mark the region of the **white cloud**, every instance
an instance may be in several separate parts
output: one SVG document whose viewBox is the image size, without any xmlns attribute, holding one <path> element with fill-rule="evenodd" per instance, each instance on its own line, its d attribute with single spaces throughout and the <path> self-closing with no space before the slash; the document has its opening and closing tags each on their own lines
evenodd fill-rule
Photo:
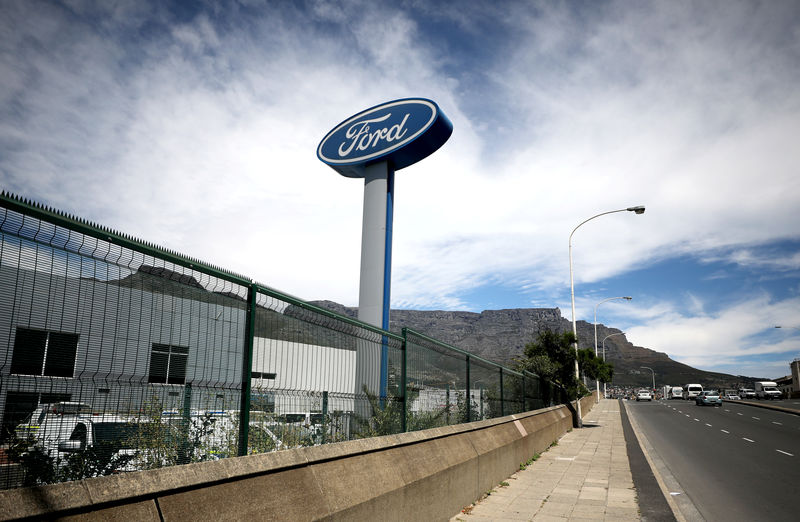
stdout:
<svg viewBox="0 0 800 522">
<path fill-rule="evenodd" d="M 796 318 L 796 311 L 800 305 L 800 299 L 794 298 L 776 301 L 764 294 L 754 295 L 725 307 L 713 313 L 702 313 L 702 303 L 698 305 L 696 296 L 687 297 L 693 304 L 687 307 L 684 303 L 672 303 L 668 306 L 661 302 L 653 309 L 648 309 L 646 305 L 632 308 L 629 315 L 647 322 L 626 329 L 628 339 L 636 344 L 667 353 L 671 358 L 695 367 L 721 371 L 738 363 L 738 367 L 743 367 L 742 361 L 751 360 L 745 366 L 760 369 L 771 362 L 756 363 L 766 358 L 785 359 L 785 367 L 798 352 L 797 340 L 787 336 L 778 336 L 769 330 L 782 321 L 789 323 Z"/>
<path fill-rule="evenodd" d="M 75 17 L 55 8 L 40 9 L 33 20 L 23 2 L 4 5 L 0 95 L 5 123 L 0 125 L 0 180 L 6 188 L 252 277 L 295 295 L 357 304 L 362 183 L 341 177 L 315 159 L 314 150 L 324 133 L 350 114 L 393 97 L 426 96 L 436 100 L 455 124 L 453 138 L 431 158 L 397 173 L 393 301 L 403 307 L 456 308 L 465 305 L 462 294 L 485 283 L 525 286 L 538 297 L 560 298 L 568 285 L 567 238 L 577 223 L 598 212 L 640 204 L 649 206 L 643 217 L 622 213 L 587 223 L 573 236 L 576 286 L 599 280 L 672 256 L 705 252 L 795 236 L 800 218 L 800 183 L 795 172 L 800 153 L 793 140 L 800 130 L 797 58 L 799 36 L 786 30 L 795 11 L 789 2 L 754 11 L 750 2 L 694 5 L 608 3 L 594 7 L 584 21 L 566 5 L 481 7 L 483 18 L 469 17 L 469 11 L 417 6 L 441 20 L 450 15 L 471 36 L 507 53 L 494 56 L 487 71 L 459 71 L 458 52 L 467 45 L 454 39 L 441 48 L 413 16 L 414 10 L 362 2 L 335 4 L 315 2 L 311 12 L 268 6 L 232 31 L 204 14 L 169 26 L 167 12 L 155 7 L 153 37 L 138 37 L 148 11 L 130 6 L 123 12 L 77 1 L 69 5 Z M 475 77 L 483 77 L 482 101 L 463 97 Z M 593 302 L 579 302 L 579 317 L 591 317 Z M 104 33 L 86 20 L 89 15 L 101 19 Z M 496 15 L 500 34 L 485 33 Z M 779 263 L 795 271 L 796 258 Z"/>
</svg>

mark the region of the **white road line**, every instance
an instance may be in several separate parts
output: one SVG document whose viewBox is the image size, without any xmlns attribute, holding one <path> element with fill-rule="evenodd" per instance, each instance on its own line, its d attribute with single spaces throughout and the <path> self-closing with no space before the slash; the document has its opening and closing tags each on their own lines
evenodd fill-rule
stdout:
<svg viewBox="0 0 800 522">
<path fill-rule="evenodd" d="M 712 425 L 707 423 L 706 422 L 706 426 L 711 427 L 712 427 Z"/>
<path fill-rule="evenodd" d="M 747 438 L 742 437 L 742 439 L 751 443 L 752 443 L 756 442 L 752 440 Z"/>
<path fill-rule="evenodd" d="M 690 417 L 690 415 L 689 414 L 685 414 L 686 417 Z"/>
<path fill-rule="evenodd" d="M 782 425 L 782 423 L 774 421 L 772 421 L 772 423 L 778 425 Z"/>
<path fill-rule="evenodd" d="M 730 410 L 728 409 L 726 409 L 723 411 L 730 412 Z"/>
<path fill-rule="evenodd" d="M 740 413 L 738 413 L 736 414 L 741 416 L 744 414 Z"/>
<path fill-rule="evenodd" d="M 720 431 L 724 433 L 729 434 L 730 432 L 726 430 L 722 429 Z"/>
<path fill-rule="evenodd" d="M 751 417 L 756 420 L 760 420 L 760 418 L 756 417 Z"/>
<path fill-rule="evenodd" d="M 778 452 L 784 454 L 788 456 L 793 457 L 794 455 L 790 453 L 777 449 L 775 450 Z"/>
<path fill-rule="evenodd" d="M 694 417 L 694 421 L 700 422 L 699 421 L 699 419 L 695 418 Z"/>
</svg>

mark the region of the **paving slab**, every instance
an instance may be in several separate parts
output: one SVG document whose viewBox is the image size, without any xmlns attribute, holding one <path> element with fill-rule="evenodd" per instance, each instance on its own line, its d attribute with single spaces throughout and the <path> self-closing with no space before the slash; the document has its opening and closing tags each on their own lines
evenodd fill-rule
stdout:
<svg viewBox="0 0 800 522">
<path fill-rule="evenodd" d="M 619 401 L 604 398 L 584 418 L 584 428 L 571 430 L 532 463 L 506 480 L 507 486 L 496 485 L 492 493 L 451 518 L 451 522 L 475 522 L 511 520 L 534 520 L 538 522 L 600 520 L 628 521 L 641 520 L 624 438 Z"/>
</svg>

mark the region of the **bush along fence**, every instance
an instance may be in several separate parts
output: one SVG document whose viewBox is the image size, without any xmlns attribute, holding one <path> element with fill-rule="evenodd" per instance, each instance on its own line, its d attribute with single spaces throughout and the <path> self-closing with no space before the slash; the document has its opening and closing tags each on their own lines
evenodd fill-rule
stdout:
<svg viewBox="0 0 800 522">
<path fill-rule="evenodd" d="M 238 275 L 41 206 L 4 192 L 0 201 L 0 489 L 50 483 L 125 471 L 144 469 L 383 435 L 491 418 L 562 403 L 559 392 L 533 374 L 516 372 L 411 330 L 389 332 L 315 306 Z"/>
</svg>

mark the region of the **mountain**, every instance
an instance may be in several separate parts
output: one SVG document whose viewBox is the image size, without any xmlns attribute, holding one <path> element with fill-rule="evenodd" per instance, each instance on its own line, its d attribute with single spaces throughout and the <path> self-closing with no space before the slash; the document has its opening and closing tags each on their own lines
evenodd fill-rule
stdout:
<svg viewBox="0 0 800 522">
<path fill-rule="evenodd" d="M 554 331 L 572 331 L 572 322 L 562 316 L 559 308 L 535 308 L 527 309 L 488 310 L 483 312 L 392 310 L 390 314 L 390 330 L 399 333 L 404 326 L 433 338 L 484 358 L 510 367 L 514 367 L 515 359 L 522 356 L 525 345 L 536 339 L 538 333 L 547 329 Z M 655 372 L 656 386 L 698 383 L 706 387 L 725 389 L 752 382 L 753 378 L 700 370 L 670 359 L 667 354 L 631 344 L 623 334 L 608 338 L 605 343 L 606 360 L 614 364 L 615 370 L 613 384 L 621 386 L 652 386 L 652 373 L 641 366 L 651 367 Z M 581 348 L 594 347 L 594 324 L 578 320 L 577 325 L 579 344 Z M 357 317 L 357 308 L 348 307 L 329 301 L 317 301 L 312 304 L 353 318 Z M 621 334 L 620 330 L 597 324 L 598 352 L 602 356 L 602 339 L 611 334 Z"/>
</svg>

